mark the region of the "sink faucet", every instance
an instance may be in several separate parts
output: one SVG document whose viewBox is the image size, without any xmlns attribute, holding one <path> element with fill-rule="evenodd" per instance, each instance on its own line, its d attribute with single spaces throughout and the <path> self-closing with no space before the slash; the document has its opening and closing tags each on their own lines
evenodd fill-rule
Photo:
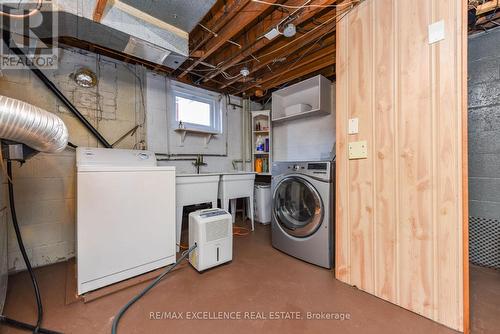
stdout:
<svg viewBox="0 0 500 334">
<path fill-rule="evenodd" d="M 206 164 L 203 159 L 203 155 L 198 155 L 195 162 L 193 162 L 193 164 L 196 168 L 197 172 L 197 174 L 200 174 L 200 167 L 203 166 L 207 166 L 207 162 Z"/>
</svg>

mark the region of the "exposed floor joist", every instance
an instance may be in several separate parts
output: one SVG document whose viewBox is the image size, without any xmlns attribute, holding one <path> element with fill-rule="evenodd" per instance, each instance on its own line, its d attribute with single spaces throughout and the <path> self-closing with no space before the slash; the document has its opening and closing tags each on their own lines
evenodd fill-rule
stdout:
<svg viewBox="0 0 500 334">
<path fill-rule="evenodd" d="M 266 1 L 267 10 L 253 14 L 253 19 L 244 27 L 239 20 L 237 29 L 233 29 L 229 40 L 239 47 L 220 40 L 221 33 L 230 27 L 234 27 L 235 19 L 231 20 L 223 27 L 215 26 L 224 16 L 219 13 L 235 3 L 228 1 L 225 7 L 219 3 L 218 11 L 211 11 L 202 21 L 200 25 L 191 35 L 193 40 L 191 52 L 191 59 L 181 66 L 182 71 L 177 71 L 177 78 L 184 79 L 188 73 L 198 78 L 194 82 L 203 86 L 214 86 L 215 81 L 222 82 L 216 87 L 219 91 L 252 95 L 258 89 L 261 94 L 261 87 L 266 89 L 267 94 L 281 82 L 297 79 L 297 75 L 301 75 L 304 79 L 314 73 L 320 72 L 324 68 L 331 68 L 335 61 L 335 52 L 334 48 L 321 55 L 326 58 L 322 62 L 317 56 L 320 49 L 330 44 L 334 45 L 336 20 L 356 5 L 360 0 L 277 0 L 275 1 Z M 282 32 L 285 24 L 290 22 L 295 25 L 297 32 L 294 37 L 287 38 L 280 35 L 270 40 L 263 36 L 276 26 Z M 250 6 L 263 3 L 251 1 L 234 17 L 247 17 L 253 13 L 249 11 Z M 244 78 L 240 72 L 245 66 L 251 74 Z M 300 62 L 291 68 L 285 68 L 300 58 Z M 277 77 L 274 73 L 280 73 Z"/>
</svg>

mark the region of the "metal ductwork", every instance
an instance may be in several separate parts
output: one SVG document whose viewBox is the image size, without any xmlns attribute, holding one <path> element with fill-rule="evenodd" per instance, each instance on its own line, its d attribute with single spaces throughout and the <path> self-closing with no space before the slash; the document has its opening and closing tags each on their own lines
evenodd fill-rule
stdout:
<svg viewBox="0 0 500 334">
<path fill-rule="evenodd" d="M 68 131 L 63 121 L 57 116 L 42 109 L 22 101 L 0 95 L 0 138 L 22 143 L 37 151 L 51 153 L 62 152 L 68 144 Z"/>
<path fill-rule="evenodd" d="M 107 0 L 107 4 L 99 23 L 92 20 L 97 0 L 53 0 L 54 9 L 58 14 L 58 37 L 72 38 L 100 46 L 174 69 L 178 68 L 189 56 L 189 33 L 210 9 L 216 0 L 165 0 L 154 2 L 146 2 L 142 0 Z"/>
</svg>

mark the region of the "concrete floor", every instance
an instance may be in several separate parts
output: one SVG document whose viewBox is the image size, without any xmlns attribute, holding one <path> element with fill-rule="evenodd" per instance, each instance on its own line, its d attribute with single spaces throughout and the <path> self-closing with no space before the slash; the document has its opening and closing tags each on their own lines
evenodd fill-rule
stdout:
<svg viewBox="0 0 500 334">
<path fill-rule="evenodd" d="M 332 271 L 316 267 L 288 256 L 272 248 L 270 244 L 270 228 L 259 225 L 251 236 L 234 238 L 234 259 L 231 263 L 200 274 L 187 265 L 173 272 L 152 291 L 130 309 L 120 322 L 119 333 L 262 333 L 450 333 L 456 332 L 408 311 L 334 280 Z M 86 304 L 79 302 L 65 305 L 66 263 L 60 263 L 37 269 L 45 310 L 44 327 L 68 333 L 109 333 L 113 317 L 120 308 L 146 285 L 138 285 Z M 473 292 L 472 301 L 474 333 L 492 333 L 500 327 L 498 312 L 500 308 L 500 276 L 497 272 L 472 269 L 471 281 L 473 290 L 481 288 L 481 293 Z M 218 312 L 241 311 L 241 317 L 245 317 L 245 312 L 263 312 L 264 316 L 270 317 L 270 312 L 299 312 L 303 318 L 307 312 L 346 313 L 350 315 L 350 320 L 261 320 L 187 320 L 187 312 L 196 311 Z M 32 322 L 35 317 L 35 306 L 28 275 L 24 272 L 10 277 L 5 314 L 20 320 Z M 182 312 L 183 320 L 150 320 L 150 312 Z M 19 333 L 15 329 L 0 328 L 0 333 Z M 262 313 L 253 313 L 246 316 L 261 317 Z"/>
</svg>

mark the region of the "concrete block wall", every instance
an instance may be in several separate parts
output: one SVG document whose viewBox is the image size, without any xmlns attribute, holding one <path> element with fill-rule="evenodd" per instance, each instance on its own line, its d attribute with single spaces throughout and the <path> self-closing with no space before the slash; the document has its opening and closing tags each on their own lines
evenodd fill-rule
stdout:
<svg viewBox="0 0 500 334">
<path fill-rule="evenodd" d="M 469 199 L 470 261 L 476 264 L 489 267 L 500 268 L 500 129 L 500 29 L 496 29 L 469 38 L 468 81 L 469 113 L 468 135 L 469 145 Z"/>
<path fill-rule="evenodd" d="M 469 38 L 468 78 L 469 102 L 469 122 L 468 126 L 469 136 L 469 196 L 470 216 L 485 218 L 500 219 L 500 30 L 497 29 Z"/>
<path fill-rule="evenodd" d="M 27 251 L 34 266 L 45 265 L 68 259 L 75 255 L 75 150 L 67 149 L 60 154 L 38 154 L 21 166 L 16 165 L 13 170 L 13 176 L 17 212 Z M 61 51 L 58 70 L 44 72 L 65 94 L 109 142 L 113 142 L 136 125 L 142 123 L 144 118 L 142 93 L 145 88 L 142 79 L 144 72 L 142 67 L 137 67 L 94 54 L 72 49 Z M 70 141 L 79 146 L 98 146 L 97 141 L 34 75 L 27 70 L 11 70 L 2 72 L 0 79 L 0 94 L 28 102 L 54 113 L 62 118 L 69 130 Z M 8 264 L 10 272 L 25 269 L 25 267 L 8 217 Z M 98 75 L 99 83 L 95 88 L 84 88 L 77 86 L 69 75 L 81 67 L 88 67 Z M 144 143 L 144 129 L 142 128 L 133 136 L 129 136 L 116 147 L 120 148 L 141 147 Z M 3 182 L 3 199 L 7 198 L 7 186 Z"/>
<path fill-rule="evenodd" d="M 145 78 L 152 73 L 140 67 L 120 62 L 91 53 L 73 49 L 61 50 L 58 70 L 44 72 L 64 93 L 111 144 L 137 124 L 143 124 L 134 136 L 129 136 L 115 147 L 128 149 L 135 148 L 141 149 L 147 147 L 146 138 L 147 119 L 160 112 L 174 112 L 166 110 L 165 105 L 167 90 L 163 88 L 151 94 Z M 15 166 L 13 171 L 16 204 L 18 216 L 27 251 L 33 266 L 42 266 L 65 260 L 75 255 L 75 155 L 73 150 L 67 148 L 64 152 L 57 154 L 39 154 L 21 166 Z M 5 70 L 0 77 L 0 94 L 28 102 L 56 114 L 62 118 L 69 130 L 71 142 L 79 146 L 100 147 L 97 141 L 42 83 L 28 70 Z M 240 108 L 234 109 L 230 107 L 227 112 L 227 131 L 223 145 L 227 145 L 226 156 L 204 158 L 208 165 L 203 171 L 233 170 L 232 161 L 241 159 L 241 122 L 242 112 Z M 17 271 L 25 268 L 11 225 L 9 216 L 8 227 L 8 267 L 10 271 Z M 87 67 L 96 73 L 99 78 L 98 86 L 92 88 L 84 88 L 77 86 L 70 75 L 82 67 Z M 181 172 L 195 172 L 190 160 L 177 162 L 162 162 L 163 165 L 173 165 Z M 3 199 L 0 203 L 0 209 L 7 203 L 7 186 L 3 181 L 3 190 L 0 194 Z M 155 129 L 157 137 L 167 136 L 167 128 Z M 244 167 L 238 164 L 239 169 L 251 168 L 250 164 Z M 253 108 L 260 109 L 260 105 L 254 104 Z M 148 95 L 157 101 L 148 100 Z M 241 103 L 233 99 L 233 103 Z"/>
</svg>

